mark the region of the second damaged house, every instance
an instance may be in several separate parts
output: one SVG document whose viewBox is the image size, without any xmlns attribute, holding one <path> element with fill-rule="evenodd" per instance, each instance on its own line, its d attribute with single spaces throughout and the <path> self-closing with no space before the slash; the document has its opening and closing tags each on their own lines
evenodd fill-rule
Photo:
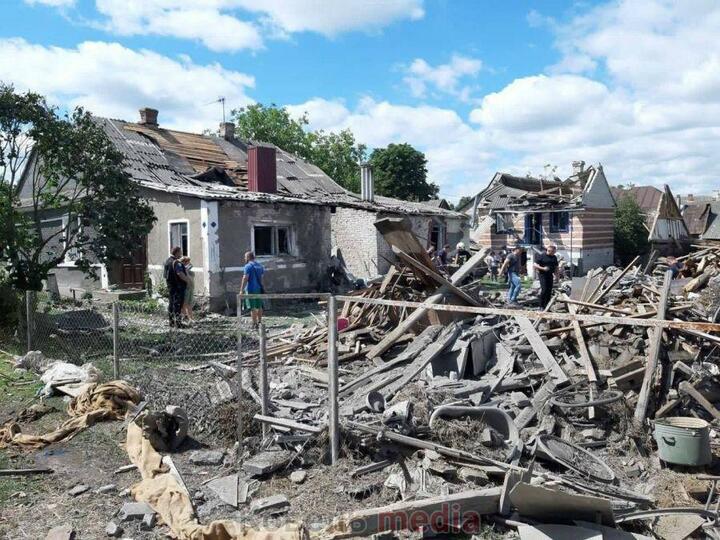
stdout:
<svg viewBox="0 0 720 540">
<path fill-rule="evenodd" d="M 551 243 L 557 246 L 559 255 L 569 261 L 580 274 L 594 267 L 614 264 L 613 225 L 615 204 L 601 165 L 585 167 L 584 161 L 575 161 L 573 165 L 573 174 L 565 180 L 551 180 L 529 177 L 520 177 L 498 172 L 486 188 L 475 196 L 474 200 L 461 209 L 472 217 L 470 237 L 483 247 L 495 250 L 508 249 L 518 244 L 528 249 L 528 255 Z M 529 275 L 533 274 L 530 259 L 527 266 Z"/>
<path fill-rule="evenodd" d="M 611 191 L 617 202 L 623 197 L 628 197 L 634 199 L 640 208 L 648 231 L 648 241 L 653 249 L 658 251 L 659 255 L 682 255 L 689 249 L 690 236 L 688 228 L 669 186 L 665 185 L 662 190 L 653 186 L 612 187 Z"/>
<path fill-rule="evenodd" d="M 70 296 L 90 290 L 144 289 L 147 277 L 156 285 L 163 282 L 162 274 L 163 264 L 173 246 L 179 246 L 192 260 L 196 295 L 207 300 L 214 311 L 233 305 L 241 283 L 245 251 L 254 251 L 266 269 L 265 286 L 272 292 L 328 290 L 338 258 L 332 258 L 333 250 L 345 259 L 345 267 L 354 278 L 371 278 L 383 273 L 394 255 L 386 249 L 373 223 L 382 217 L 402 217 L 409 221 L 415 234 L 429 242 L 434 231 L 441 231 L 437 241 L 460 240 L 466 219 L 463 214 L 424 204 L 372 196 L 372 171 L 364 170 L 363 193 L 359 196 L 344 189 L 317 167 L 277 147 L 259 142 L 237 140 L 233 123 L 221 124 L 221 136 L 203 135 L 166 129 L 158 125 L 158 110 L 144 108 L 139 122 L 97 118 L 113 144 L 125 157 L 126 170 L 153 208 L 157 220 L 143 245 L 139 246 L 132 258 L 99 268 L 100 281 L 89 280 L 70 258 L 53 272 L 58 293 Z M 49 229 L 64 219 L 61 211 L 42 219 Z"/>
</svg>

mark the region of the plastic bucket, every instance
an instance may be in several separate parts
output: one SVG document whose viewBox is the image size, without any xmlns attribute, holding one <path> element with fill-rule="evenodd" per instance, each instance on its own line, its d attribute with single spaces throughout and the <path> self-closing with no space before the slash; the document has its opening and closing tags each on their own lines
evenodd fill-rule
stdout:
<svg viewBox="0 0 720 540">
<path fill-rule="evenodd" d="M 660 459 L 666 462 L 681 465 L 698 466 L 710 464 L 712 458 L 709 435 L 709 424 L 701 419 L 689 417 L 672 417 L 660 419 L 655 422 L 654 436 L 657 443 Z"/>
</svg>

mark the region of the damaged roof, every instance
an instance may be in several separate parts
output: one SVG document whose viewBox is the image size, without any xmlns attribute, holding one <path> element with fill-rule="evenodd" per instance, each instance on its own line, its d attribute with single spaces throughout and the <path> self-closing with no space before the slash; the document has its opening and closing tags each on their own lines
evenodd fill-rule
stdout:
<svg viewBox="0 0 720 540">
<path fill-rule="evenodd" d="M 521 177 L 499 172 L 495 174 L 489 185 L 477 195 L 478 201 L 478 208 L 493 211 L 506 210 L 504 211 L 569 210 L 581 207 L 583 193 L 598 169 L 590 166 L 587 170 L 573 176 L 564 181 L 557 178 L 551 180 L 531 177 Z"/>
<path fill-rule="evenodd" d="M 126 158 L 126 170 L 135 181 L 145 188 L 213 200 L 243 200 L 259 202 L 281 202 L 323 205 L 349 206 L 370 211 L 465 218 L 463 214 L 434 205 L 376 196 L 374 202 L 362 201 L 359 196 L 341 187 L 318 167 L 273 145 L 256 141 L 229 140 L 213 135 L 191 133 L 167 129 L 154 125 L 136 123 L 120 120 L 96 117 L 114 145 Z M 254 145 L 274 147 L 276 152 L 277 194 L 248 191 L 247 148 Z"/>
<path fill-rule="evenodd" d="M 659 202 L 662 197 L 663 191 L 653 186 L 634 186 L 626 188 L 618 186 L 611 187 L 611 192 L 616 201 L 624 197 L 630 197 L 634 199 L 642 210 L 646 212 L 654 212 L 658 207 Z"/>
</svg>

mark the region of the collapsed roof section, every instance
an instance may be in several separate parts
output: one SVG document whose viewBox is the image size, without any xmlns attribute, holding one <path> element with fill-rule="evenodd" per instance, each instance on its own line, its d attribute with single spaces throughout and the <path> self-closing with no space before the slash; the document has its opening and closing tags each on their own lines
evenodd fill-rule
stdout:
<svg viewBox="0 0 720 540">
<path fill-rule="evenodd" d="M 273 145 L 256 141 L 241 141 L 235 138 L 184 132 L 162 128 L 155 123 L 134 123 L 121 120 L 96 117 L 114 145 L 125 157 L 126 170 L 134 181 L 145 188 L 212 200 L 236 200 L 346 206 L 378 212 L 452 217 L 466 219 L 465 215 L 437 206 L 416 202 L 403 201 L 386 197 L 375 197 L 373 201 L 364 201 L 357 195 L 341 187 L 318 167 Z M 248 151 L 253 146 L 273 147 L 275 151 L 277 178 L 277 191 L 273 193 L 250 191 L 248 179 Z"/>
<path fill-rule="evenodd" d="M 561 180 L 557 177 L 551 180 L 531 177 L 520 177 L 497 172 L 486 189 L 477 194 L 477 209 L 491 213 L 501 212 L 568 211 L 575 209 L 580 209 L 583 205 L 583 196 L 590 188 L 597 175 L 602 172 L 602 168 L 599 164 L 577 172 L 565 180 Z"/>
</svg>

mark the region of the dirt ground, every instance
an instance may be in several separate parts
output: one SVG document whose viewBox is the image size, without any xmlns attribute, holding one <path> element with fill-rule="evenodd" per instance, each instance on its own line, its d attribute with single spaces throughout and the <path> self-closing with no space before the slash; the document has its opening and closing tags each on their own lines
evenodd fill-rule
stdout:
<svg viewBox="0 0 720 540">
<path fill-rule="evenodd" d="M 248 504 L 238 510 L 224 504 L 204 485 L 210 480 L 236 471 L 235 430 L 235 408 L 231 405 L 216 407 L 210 401 L 217 379 L 208 368 L 189 372 L 184 369 L 206 364 L 208 359 L 188 360 L 184 358 L 178 361 L 160 359 L 124 362 L 121 367 L 123 379 L 143 393 L 150 410 L 162 410 L 169 404 L 182 406 L 189 412 L 190 436 L 172 457 L 190 491 L 200 522 L 207 523 L 215 519 L 234 519 L 256 526 L 275 527 L 289 521 L 303 521 L 312 529 L 320 529 L 335 517 L 351 510 L 388 504 L 398 499 L 397 491 L 382 486 L 388 471 L 364 475 L 362 481 L 350 480 L 349 471 L 366 462 L 353 460 L 351 450 L 338 466 L 327 466 L 324 448 L 311 449 L 286 469 L 259 483 L 253 495 L 255 499 L 279 493 L 285 494 L 291 502 L 290 512 L 276 518 L 259 518 L 251 513 Z M 105 528 L 125 503 L 134 501 L 127 492 L 141 478 L 136 470 L 114 474 L 118 468 L 130 464 L 124 448 L 125 432 L 121 421 L 96 424 L 70 440 L 35 451 L 24 451 L 12 448 L 0 450 L 0 468 L 48 467 L 53 474 L 15 477 L 0 476 L 0 539 L 42 539 L 55 525 L 70 524 L 76 532 L 77 540 L 106 538 Z M 0 358 L 0 422 L 4 423 L 40 399 L 34 396 L 42 386 L 37 376 L 12 369 L 12 354 L 1 353 Z M 20 423 L 24 433 L 38 434 L 50 431 L 66 420 L 67 399 L 56 396 L 42 400 L 52 411 L 33 421 Z M 271 333 L 298 323 L 309 323 L 324 313 L 293 309 L 288 314 L 267 317 L 266 325 Z M 138 540 L 166 538 L 169 528 L 159 524 L 149 531 L 141 530 L 139 522 L 122 523 L 124 537 Z M 190 454 L 197 449 L 225 450 L 225 462 L 218 466 L 198 466 L 190 462 Z M 99 357 L 92 360 L 107 381 L 113 379 L 111 358 Z M 308 469 L 307 479 L 300 486 L 289 481 L 290 472 L 301 468 Z M 20 344 L 2 343 L 0 348 L 10 353 L 21 353 Z M 80 483 L 91 489 L 73 498 L 68 492 Z M 256 424 L 245 443 L 251 448 L 258 443 Z M 257 345 L 256 336 L 250 333 L 243 341 L 248 350 Z M 483 535 L 487 538 L 502 537 L 490 525 Z M 360 483 L 365 490 L 344 490 L 351 484 L 356 488 Z M 113 486 L 101 494 L 98 489 L 109 485 Z"/>
</svg>

